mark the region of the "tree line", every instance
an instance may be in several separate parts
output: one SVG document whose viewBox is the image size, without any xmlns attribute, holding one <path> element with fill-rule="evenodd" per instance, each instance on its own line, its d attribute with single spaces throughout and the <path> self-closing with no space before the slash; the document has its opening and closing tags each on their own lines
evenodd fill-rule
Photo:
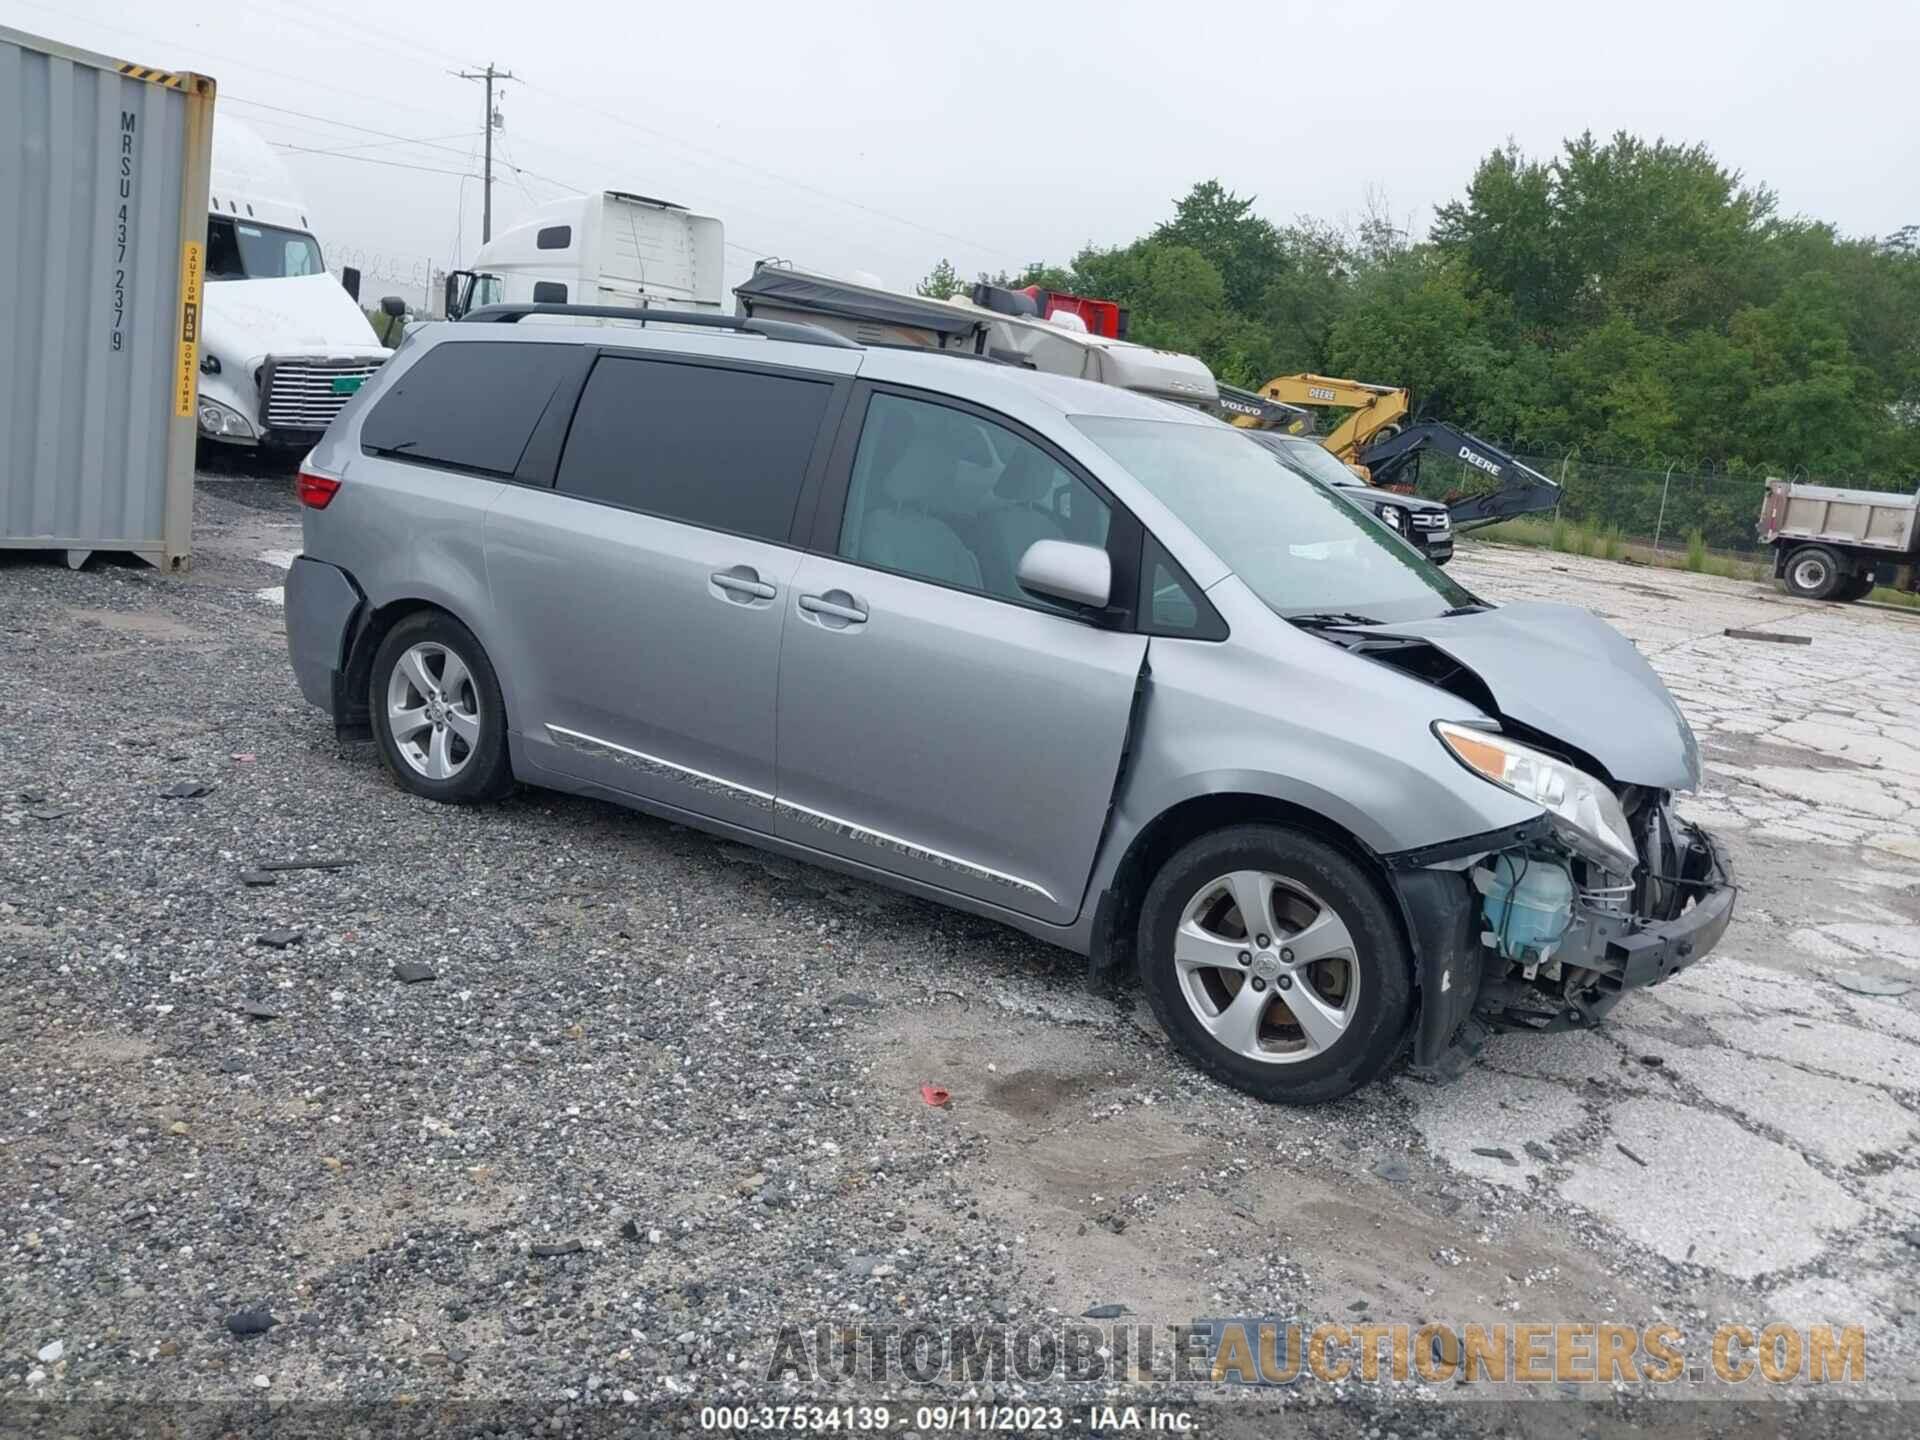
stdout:
<svg viewBox="0 0 1920 1440">
<path fill-rule="evenodd" d="M 1088 245 L 1067 264 L 979 278 L 1116 299 L 1131 308 L 1131 339 L 1200 356 L 1222 380 L 1251 388 L 1276 375 L 1307 370 L 1412 388 L 1417 410 L 1534 453 L 1606 455 L 1622 463 L 1822 477 L 1910 490 L 1920 473 L 1920 225 L 1883 237 L 1846 236 L 1829 222 L 1780 214 L 1775 193 L 1723 165 L 1704 147 L 1617 133 L 1605 141 L 1583 133 L 1550 158 L 1531 158 L 1511 144 L 1490 153 L 1420 238 L 1374 202 L 1360 221 L 1338 224 L 1308 217 L 1278 225 L 1214 179 L 1198 183 L 1151 232 L 1123 246 Z M 920 283 L 920 293 L 944 297 L 966 286 L 945 259 Z"/>
</svg>

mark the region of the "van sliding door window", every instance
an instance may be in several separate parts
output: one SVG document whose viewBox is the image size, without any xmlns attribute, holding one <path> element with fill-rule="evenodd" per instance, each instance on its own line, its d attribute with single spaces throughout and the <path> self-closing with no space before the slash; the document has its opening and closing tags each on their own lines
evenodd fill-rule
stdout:
<svg viewBox="0 0 1920 1440">
<path fill-rule="evenodd" d="M 711 529 L 782 543 L 789 539 L 796 505 L 833 387 L 828 383 L 751 371 L 605 355 L 597 362 L 579 401 L 556 479 L 558 491 Z"/>
</svg>

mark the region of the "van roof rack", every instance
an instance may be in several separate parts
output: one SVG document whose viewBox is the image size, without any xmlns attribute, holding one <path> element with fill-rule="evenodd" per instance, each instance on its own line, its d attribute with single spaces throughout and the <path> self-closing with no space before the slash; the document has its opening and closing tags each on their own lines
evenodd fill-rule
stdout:
<svg viewBox="0 0 1920 1440">
<path fill-rule="evenodd" d="M 861 345 L 822 327 L 807 324 L 676 310 L 540 302 L 536 303 L 503 303 L 479 307 L 466 313 L 458 323 L 488 323 L 513 324 L 530 315 L 550 315 L 623 320 L 643 325 L 654 323 L 711 328 L 758 335 L 768 339 L 838 348 L 862 349 Z"/>
</svg>

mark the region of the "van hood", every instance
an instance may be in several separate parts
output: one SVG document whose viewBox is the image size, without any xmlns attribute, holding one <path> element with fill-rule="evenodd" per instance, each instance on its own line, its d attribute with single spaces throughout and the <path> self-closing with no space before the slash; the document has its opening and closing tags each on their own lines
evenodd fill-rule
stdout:
<svg viewBox="0 0 1920 1440">
<path fill-rule="evenodd" d="M 385 355 L 365 314 L 331 274 L 279 278 L 213 281 L 204 285 L 202 352 L 218 356 L 222 363 L 250 368 L 272 354 L 315 354 L 335 356 Z"/>
<path fill-rule="evenodd" d="M 1354 628 L 1348 634 L 1421 640 L 1476 676 L 1489 692 L 1499 716 L 1584 752 L 1598 762 L 1615 782 L 1672 790 L 1691 790 L 1699 785 L 1701 770 L 1697 740 L 1674 699 L 1631 641 L 1586 610 L 1563 604 L 1521 602 L 1475 613 Z M 1373 655 L 1391 665 L 1391 651 Z"/>
</svg>

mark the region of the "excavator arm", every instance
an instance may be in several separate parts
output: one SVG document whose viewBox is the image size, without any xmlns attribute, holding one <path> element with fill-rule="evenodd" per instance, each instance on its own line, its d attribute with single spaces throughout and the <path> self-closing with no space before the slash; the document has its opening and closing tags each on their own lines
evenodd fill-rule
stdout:
<svg viewBox="0 0 1920 1440">
<path fill-rule="evenodd" d="M 1389 427 L 1397 426 L 1410 412 L 1409 390 L 1307 373 L 1273 378 L 1260 388 L 1260 394 L 1267 399 L 1294 406 L 1343 408 L 1350 411 L 1340 425 L 1321 439 L 1321 444 L 1343 463 L 1356 463 L 1360 451 Z"/>
<path fill-rule="evenodd" d="M 1293 435 L 1312 435 L 1315 418 L 1308 409 L 1275 401 L 1256 393 L 1222 382 L 1217 382 L 1216 416 L 1239 428 L 1280 430 Z"/>
<path fill-rule="evenodd" d="M 1561 497 L 1559 484 L 1504 451 L 1452 425 L 1442 422 L 1421 422 L 1364 448 L 1358 460 L 1369 470 L 1373 484 L 1384 487 L 1409 486 L 1417 479 L 1421 454 L 1429 451 L 1459 462 L 1499 482 L 1497 489 L 1475 494 L 1450 495 L 1446 497 L 1455 530 L 1471 530 L 1517 516 L 1555 509 Z"/>
</svg>

